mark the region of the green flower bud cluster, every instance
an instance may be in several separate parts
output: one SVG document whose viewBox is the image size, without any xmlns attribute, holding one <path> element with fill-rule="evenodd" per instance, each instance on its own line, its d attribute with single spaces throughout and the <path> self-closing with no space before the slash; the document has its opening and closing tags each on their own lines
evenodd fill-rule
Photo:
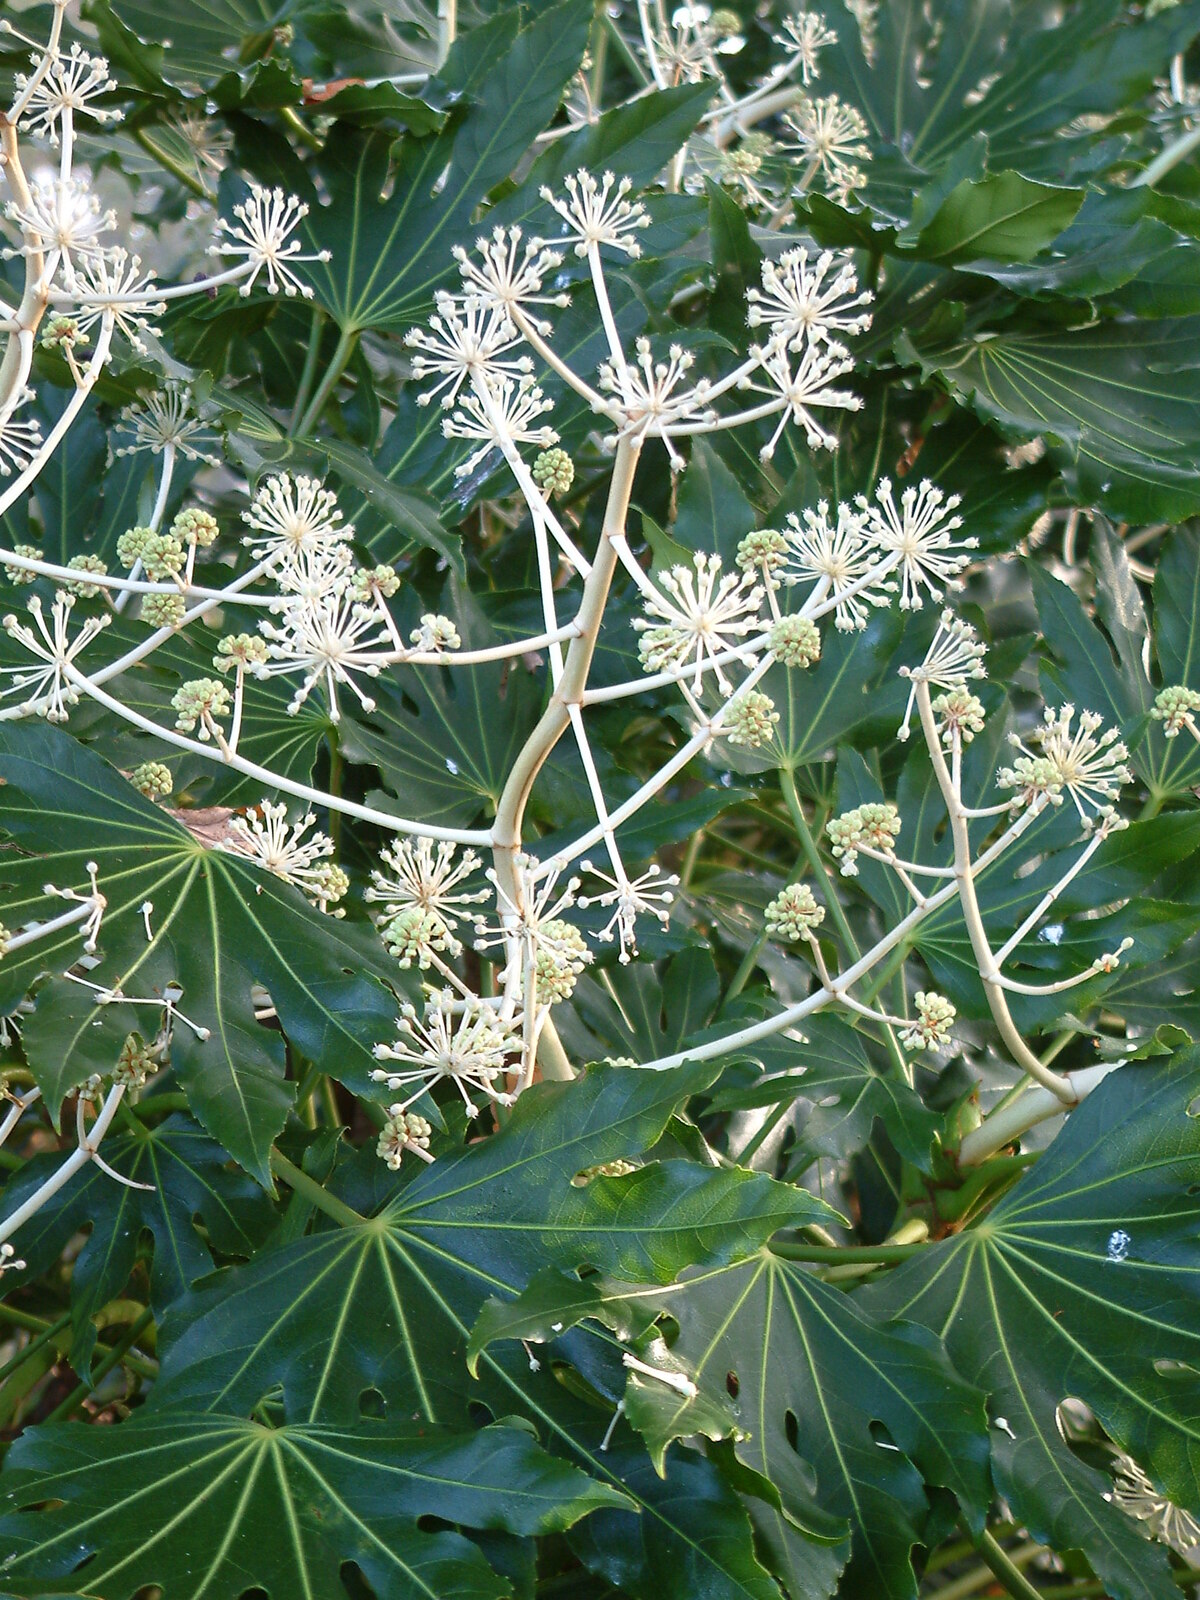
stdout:
<svg viewBox="0 0 1200 1600">
<path fill-rule="evenodd" d="M 385 946 L 403 968 L 410 968 L 414 963 L 423 969 L 430 966 L 433 952 L 456 951 L 458 947 L 444 920 L 436 911 L 414 904 L 404 908 L 380 926 L 380 935 Z"/>
<path fill-rule="evenodd" d="M 208 548 L 215 542 L 219 535 L 218 521 L 208 512 L 198 507 L 188 507 L 177 513 L 171 525 L 170 534 L 182 544 Z"/>
<path fill-rule="evenodd" d="M 934 992 L 918 991 L 914 996 L 915 1017 L 901 1030 L 900 1038 L 907 1048 L 919 1051 L 944 1045 L 950 1041 L 952 1027 L 957 1014 L 955 1006 L 943 996 Z"/>
<path fill-rule="evenodd" d="M 534 462 L 532 473 L 534 481 L 547 497 L 564 495 L 570 490 L 574 481 L 575 471 L 572 459 L 562 447 L 552 447 L 539 453 Z"/>
<path fill-rule="evenodd" d="M 724 718 L 723 729 L 731 744 L 757 749 L 771 737 L 774 727 L 779 721 L 779 715 L 769 695 L 751 689 L 731 704 Z"/>
<path fill-rule="evenodd" d="M 224 684 L 211 678 L 200 678 L 186 683 L 172 696 L 171 706 L 177 712 L 176 729 L 182 732 L 191 732 L 199 726 L 198 738 L 203 742 L 211 740 L 217 720 L 229 714 L 231 703 L 229 692 Z"/>
<path fill-rule="evenodd" d="M 141 619 L 150 626 L 156 628 L 168 627 L 177 628 L 186 617 L 186 603 L 183 596 L 171 594 L 153 594 L 142 596 L 140 612 Z"/>
<path fill-rule="evenodd" d="M 811 619 L 794 615 L 782 617 L 772 625 L 768 637 L 769 649 L 778 661 L 790 667 L 807 668 L 819 660 L 821 652 L 821 636 L 818 627 Z"/>
<path fill-rule="evenodd" d="M 252 670 L 268 660 L 268 649 L 265 641 L 259 636 L 246 633 L 222 636 L 218 643 L 217 651 L 213 658 L 214 668 L 225 674 L 239 667 Z"/>
<path fill-rule="evenodd" d="M 124 1086 L 130 1093 L 130 1097 L 134 1099 L 147 1082 L 158 1070 L 159 1065 L 149 1047 L 136 1033 L 130 1033 L 121 1048 L 113 1075 L 114 1083 Z"/>
<path fill-rule="evenodd" d="M 87 347 L 90 343 L 90 336 L 79 325 L 76 319 L 65 313 L 56 313 L 48 318 L 43 327 L 40 339 L 41 347 L 46 350 L 58 350 L 71 351 Z"/>
<path fill-rule="evenodd" d="M 808 885 L 796 882 L 788 885 L 768 904 L 765 914 L 766 929 L 771 938 L 793 941 L 808 937 L 825 919 L 825 908 L 818 903 Z"/>
<path fill-rule="evenodd" d="M 1167 687 L 1159 692 L 1150 714 L 1153 719 L 1162 722 L 1164 735 L 1169 738 L 1177 737 L 1180 731 L 1186 727 L 1200 709 L 1200 690 L 1181 685 Z"/>
<path fill-rule="evenodd" d="M 858 876 L 857 855 L 860 848 L 866 846 L 886 855 L 891 853 L 901 828 L 901 819 L 895 806 L 890 803 L 866 803 L 830 820 L 826 829 L 834 858 L 840 861 L 842 876 Z"/>
<path fill-rule="evenodd" d="M 171 772 L 163 763 L 151 760 L 141 763 L 133 768 L 129 775 L 131 784 L 144 796 L 149 799 L 164 798 L 173 792 L 173 780 Z"/>
<path fill-rule="evenodd" d="M 38 574 L 28 569 L 6 565 L 3 569 L 7 580 L 13 584 L 29 584 L 35 581 Z M 28 559 L 41 559 L 40 547 L 27 543 L 19 543 L 13 546 L 13 553 Z"/>
<path fill-rule="evenodd" d="M 936 697 L 932 703 L 932 709 L 942 725 L 942 741 L 948 748 L 953 744 L 956 733 L 963 745 L 969 744 L 984 727 L 985 711 L 982 702 L 964 686 L 959 686 Z"/>
<path fill-rule="evenodd" d="M 68 568 L 76 572 L 106 575 L 108 570 L 106 564 L 100 557 L 93 554 L 85 554 L 72 557 L 67 563 Z M 84 581 L 67 581 L 67 587 L 84 598 L 92 598 L 99 594 L 101 586 Z"/>
<path fill-rule="evenodd" d="M 735 558 L 737 566 L 744 571 L 757 571 L 764 574 L 773 588 L 778 588 L 778 580 L 773 577 L 774 573 L 785 564 L 788 548 L 787 540 L 781 532 L 771 529 L 754 530 L 745 536 L 738 544 Z"/>
<path fill-rule="evenodd" d="M 388 1120 L 380 1131 L 376 1148 L 377 1154 L 393 1172 L 400 1168 L 405 1150 L 420 1149 L 426 1151 L 429 1147 L 432 1128 L 428 1120 L 417 1113 L 404 1111 L 398 1105 L 391 1108 Z"/>
<path fill-rule="evenodd" d="M 568 998 L 574 990 L 577 978 L 592 957 L 579 930 L 563 919 L 551 919 L 542 925 L 534 962 L 535 970 L 536 996 L 538 1003 L 548 1005 Z"/>
<path fill-rule="evenodd" d="M 376 594 L 386 598 L 391 598 L 399 591 L 400 580 L 393 567 L 386 563 L 369 569 L 361 569 L 355 573 L 351 587 L 352 596 L 361 603 L 366 603 Z"/>
</svg>

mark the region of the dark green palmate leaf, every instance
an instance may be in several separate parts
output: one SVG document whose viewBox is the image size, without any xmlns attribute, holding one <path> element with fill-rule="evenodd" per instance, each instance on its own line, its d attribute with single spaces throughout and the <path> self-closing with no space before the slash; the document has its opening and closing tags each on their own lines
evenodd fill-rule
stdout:
<svg viewBox="0 0 1200 1600">
<path fill-rule="evenodd" d="M 658 1139 L 675 1105 L 711 1080 L 712 1068 L 694 1067 L 663 1074 L 595 1068 L 579 1082 L 536 1087 L 523 1095 L 503 1133 L 419 1173 L 374 1216 L 267 1251 L 180 1302 L 164 1329 L 163 1401 L 243 1411 L 278 1383 L 290 1419 L 342 1422 L 357 1415 L 363 1391 L 376 1390 L 393 1415 L 461 1425 L 472 1402 L 482 1402 L 498 1417 L 518 1411 L 535 1421 L 547 1445 L 607 1483 L 618 1477 L 601 1445 L 609 1412 L 574 1399 L 545 1366 L 533 1372 L 520 1348 L 485 1358 L 476 1383 L 464 1364 L 469 1330 L 487 1296 L 515 1294 L 547 1261 L 669 1280 L 685 1261 L 742 1255 L 778 1228 L 830 1213 L 821 1202 L 757 1175 L 678 1161 L 648 1165 L 624 1177 L 588 1176 L 598 1165 L 637 1157 Z M 661 1536 L 692 1552 L 680 1570 L 696 1577 L 695 1593 L 714 1597 L 767 1596 L 772 1591 L 751 1553 L 744 1515 L 714 1487 L 728 1537 L 706 1544 L 696 1517 L 667 1490 L 633 1490 L 643 1518 L 661 1530 L 643 1534 L 648 1551 Z"/>
<path fill-rule="evenodd" d="M 670 1438 L 697 1430 L 696 1407 L 724 1406 L 741 1432 L 733 1447 L 742 1465 L 769 1480 L 782 1500 L 778 1510 L 760 1502 L 751 1513 L 791 1594 L 807 1597 L 844 1596 L 916 1596 L 909 1551 L 920 1542 L 928 1509 L 924 1483 L 950 1488 L 975 1523 L 989 1500 L 985 1419 L 981 1395 L 956 1376 L 937 1342 L 917 1326 L 880 1321 L 854 1299 L 766 1250 L 726 1268 L 699 1267 L 665 1292 L 561 1279 L 558 1299 L 544 1278 L 513 1306 L 488 1306 L 472 1344 L 478 1349 L 491 1337 L 546 1339 L 585 1317 L 600 1317 L 628 1336 L 648 1314 L 667 1313 L 680 1328 L 669 1354 L 699 1384 L 699 1396 L 681 1396 L 670 1386 L 648 1378 L 626 1410 L 656 1451 Z M 851 1541 L 827 1539 L 831 1519 L 850 1520 Z"/>
<path fill-rule="evenodd" d="M 152 1236 L 154 1245 L 150 1268 L 150 1305 L 158 1315 L 213 1264 L 213 1254 L 249 1256 L 270 1230 L 276 1214 L 264 1191 L 230 1165 L 227 1155 L 185 1115 L 172 1115 L 152 1128 L 110 1136 L 104 1146 L 104 1161 L 123 1177 L 151 1189 L 127 1187 L 89 1163 L 23 1226 L 19 1238 L 26 1269 L 5 1286 L 36 1280 L 51 1267 L 73 1236 L 90 1227 L 90 1235 L 74 1261 L 71 1274 L 73 1333 L 71 1360 L 77 1371 L 87 1371 L 96 1335 L 91 1316 L 124 1290 L 135 1263 L 144 1229 Z M 63 1161 L 58 1153 L 33 1157 L 2 1193 L 2 1212 L 10 1215 Z"/>
<path fill-rule="evenodd" d="M 1106 1080 L 1071 1118 L 1046 1155 L 978 1226 L 923 1253 L 869 1292 L 873 1308 L 923 1323 L 944 1341 L 958 1370 L 990 1394 L 992 1461 L 997 1487 L 1031 1535 L 1059 1550 L 1081 1549 L 1115 1600 L 1164 1600 L 1176 1592 L 1162 1547 L 1148 1544 L 1135 1524 L 1109 1501 L 1109 1477 L 1071 1451 L 1058 1426 L 1058 1406 L 1070 1397 L 1084 1400 L 1120 1447 L 1133 1453 L 1165 1494 L 1196 1512 L 1200 1449 L 1200 1256 L 1196 1248 L 1200 1162 L 1200 1056 L 1193 1050 L 1167 1064 L 1126 1067 Z"/>
<path fill-rule="evenodd" d="M 419 1530 L 420 1517 L 529 1536 L 560 1531 L 591 1510 L 622 1503 L 620 1494 L 544 1453 L 525 1429 L 495 1426 L 465 1437 L 364 1419 L 348 1429 L 318 1424 L 270 1427 L 238 1417 L 164 1408 L 110 1429 L 67 1424 L 33 1430 L 12 1450 L 0 1479 L 0 1580 L 17 1584 L 27 1596 L 54 1594 L 86 1561 L 81 1579 L 90 1592 L 121 1600 L 152 1584 L 169 1600 L 188 1600 L 207 1593 L 234 1600 L 247 1589 L 264 1590 L 275 1600 L 346 1600 L 340 1569 L 353 1560 L 379 1593 L 411 1600 L 498 1600 L 511 1592 L 474 1543 L 456 1532 Z M 38 1510 L 49 1501 L 65 1502 L 52 1511 Z"/>
<path fill-rule="evenodd" d="M 200 1122 L 236 1159 L 267 1183 L 267 1152 L 291 1105 L 281 1037 L 256 1023 L 250 990 L 256 982 L 268 990 L 287 1035 L 306 1057 L 320 1060 L 360 1092 L 368 1084 L 372 1044 L 389 1036 L 397 1004 L 384 982 L 392 967 L 369 930 L 321 915 L 289 884 L 232 853 L 208 849 L 178 821 L 137 794 L 113 769 L 61 731 L 42 725 L 5 724 L 0 731 L 0 751 L 6 783 L 0 790 L 0 824 L 32 859 L 6 854 L 1 870 L 6 921 L 11 928 L 62 913 L 63 903 L 42 893 L 47 880 L 62 888 L 87 889 L 86 863 L 93 860 L 107 904 L 101 931 L 101 963 L 86 974 L 88 981 L 139 998 L 161 998 L 169 984 L 180 985 L 182 1012 L 209 1035 L 202 1039 L 180 1021 L 173 1032 L 172 1059 Z M 96 1005 L 77 1018 L 71 1044 L 30 1063 L 52 1108 L 92 1070 L 103 1030 L 114 1066 L 132 1009 Z M 0 1014 L 9 1012 L 43 974 L 67 970 L 82 954 L 78 927 L 69 927 L 9 955 L 0 972 Z M 152 1007 L 137 1007 L 142 1023 L 159 1015 Z M 141 907 L 150 901 L 150 936 Z"/>
<path fill-rule="evenodd" d="M 388 197 L 391 139 L 384 134 L 362 136 L 340 127 L 322 150 L 320 166 L 331 203 L 314 207 L 304 226 L 315 247 L 332 249 L 330 264 L 307 267 L 318 298 L 346 332 L 367 328 L 400 331 L 430 304 L 434 290 L 455 270 L 450 251 L 454 243 L 469 243 L 474 212 L 488 191 L 508 175 L 556 111 L 563 91 L 583 56 L 592 16 L 591 0 L 566 0 L 562 5 L 542 10 L 526 30 L 516 33 L 517 12 L 504 12 L 458 42 L 442 74 L 448 86 L 477 103 L 441 134 L 402 143 L 399 166 Z"/>
</svg>

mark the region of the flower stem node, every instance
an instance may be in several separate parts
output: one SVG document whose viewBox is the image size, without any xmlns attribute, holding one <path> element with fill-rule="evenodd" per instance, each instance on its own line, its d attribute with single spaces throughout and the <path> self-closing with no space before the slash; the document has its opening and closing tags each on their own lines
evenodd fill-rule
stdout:
<svg viewBox="0 0 1200 1600">
<path fill-rule="evenodd" d="M 799 615 L 788 615 L 782 617 L 772 625 L 768 638 L 768 647 L 772 655 L 781 663 L 790 667 L 808 668 L 819 660 L 821 652 L 821 637 L 818 627 L 809 619 Z"/>
<path fill-rule="evenodd" d="M 796 882 L 788 885 L 766 906 L 765 917 L 766 930 L 771 938 L 791 942 L 810 938 L 825 919 L 825 908 L 817 902 L 808 884 Z"/>
</svg>

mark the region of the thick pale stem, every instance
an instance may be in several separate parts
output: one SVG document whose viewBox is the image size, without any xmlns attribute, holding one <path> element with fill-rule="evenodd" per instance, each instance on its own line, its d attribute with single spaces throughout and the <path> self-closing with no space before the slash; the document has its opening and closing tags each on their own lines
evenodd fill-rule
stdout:
<svg viewBox="0 0 1200 1600">
<path fill-rule="evenodd" d="M 998 1107 L 985 1118 L 980 1125 L 965 1136 L 959 1149 L 958 1161 L 961 1168 L 979 1164 L 1035 1126 L 1070 1109 L 1057 1094 L 1046 1088 L 1034 1087 L 1015 1100 Z M 1065 1080 L 1071 1087 L 1075 1104 L 1079 1103 L 1122 1062 L 1108 1062 L 1065 1074 Z"/>
</svg>

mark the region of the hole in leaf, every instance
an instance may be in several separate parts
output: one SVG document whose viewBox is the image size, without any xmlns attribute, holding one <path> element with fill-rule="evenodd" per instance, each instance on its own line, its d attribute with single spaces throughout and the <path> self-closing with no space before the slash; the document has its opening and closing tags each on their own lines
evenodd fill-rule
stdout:
<svg viewBox="0 0 1200 1600">
<path fill-rule="evenodd" d="M 360 1395 L 359 1406 L 361 1416 L 368 1418 L 385 1418 L 387 1409 L 384 1396 L 378 1389 L 369 1388 Z"/>
<path fill-rule="evenodd" d="M 784 1422 L 785 1434 L 789 1445 L 793 1450 L 797 1450 L 799 1433 L 797 1417 L 790 1409 L 785 1412 Z"/>
<path fill-rule="evenodd" d="M 728 1393 L 731 1398 L 737 1400 L 740 1390 L 740 1381 L 736 1372 L 731 1370 L 726 1374 L 725 1385 Z"/>
<path fill-rule="evenodd" d="M 1186 1109 L 1186 1114 L 1190 1117 L 1194 1118 L 1200 1115 L 1200 1095 L 1196 1095 L 1189 1103 Z"/>
</svg>

